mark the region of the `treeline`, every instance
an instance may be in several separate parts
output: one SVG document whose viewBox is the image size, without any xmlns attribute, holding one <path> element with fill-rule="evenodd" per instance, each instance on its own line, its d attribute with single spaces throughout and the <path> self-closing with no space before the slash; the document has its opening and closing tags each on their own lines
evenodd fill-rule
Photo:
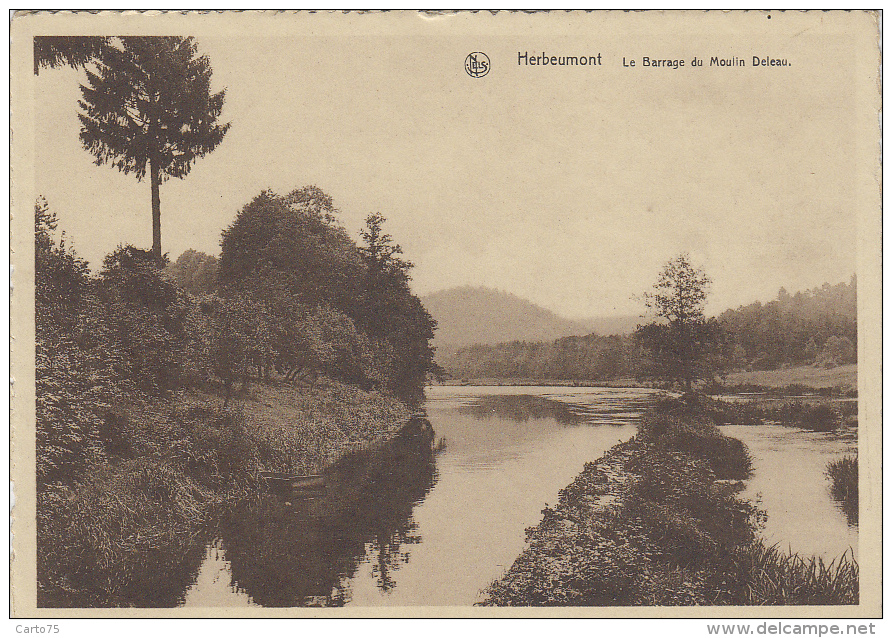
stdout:
<svg viewBox="0 0 892 638">
<path fill-rule="evenodd" d="M 588 380 L 596 381 L 631 376 L 636 370 L 636 362 L 633 356 L 636 350 L 630 336 L 602 336 L 594 334 L 586 336 L 564 337 L 551 342 L 529 342 L 517 341 L 493 345 L 473 345 L 444 356 L 438 360 L 448 374 L 456 378 L 510 378 Z"/>
<path fill-rule="evenodd" d="M 114 406 L 125 400 L 148 400 L 191 387 L 220 392 L 227 400 L 252 379 L 282 375 L 285 379 L 310 385 L 323 377 L 394 396 L 408 403 L 419 401 L 428 375 L 437 371 L 430 342 L 435 324 L 408 286 L 410 264 L 400 258 L 400 249 L 382 229 L 383 217 L 371 215 L 360 246 L 338 224 L 330 197 L 311 186 L 283 196 L 264 191 L 240 211 L 233 224 L 224 232 L 219 268 L 193 251 L 164 272 L 150 252 L 126 245 L 106 257 L 97 276 L 63 240 L 55 241 L 56 218 L 43 199 L 36 204 L 36 369 L 38 477 L 40 483 L 74 482 L 86 467 L 110 451 L 125 450 L 129 445 L 115 425 Z M 177 274 L 193 273 L 189 285 L 179 286 Z"/>
<path fill-rule="evenodd" d="M 781 289 L 776 300 L 763 304 L 758 302 L 727 311 L 704 324 L 709 333 L 710 351 L 705 360 L 715 374 L 736 370 L 770 370 L 786 366 L 813 365 L 830 367 L 855 362 L 857 353 L 856 280 L 854 276 L 849 283 L 829 284 L 792 295 Z M 513 378 L 603 381 L 620 378 L 649 376 L 653 368 L 651 354 L 633 336 L 592 334 L 587 336 L 561 338 L 550 342 L 530 342 L 516 341 L 493 345 L 474 345 L 440 356 L 437 362 L 454 378 Z"/>
</svg>

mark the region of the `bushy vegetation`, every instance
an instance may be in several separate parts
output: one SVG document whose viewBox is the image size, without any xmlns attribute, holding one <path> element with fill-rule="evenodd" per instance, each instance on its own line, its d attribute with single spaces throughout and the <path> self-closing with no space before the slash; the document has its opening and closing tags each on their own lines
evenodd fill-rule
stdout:
<svg viewBox="0 0 892 638">
<path fill-rule="evenodd" d="M 466 347 L 438 358 L 438 362 L 455 378 L 502 378 L 549 379 L 605 381 L 609 379 L 633 376 L 634 372 L 632 355 L 635 351 L 628 336 L 609 336 L 589 335 L 578 337 L 564 337 L 551 342 L 527 342 L 517 341 L 493 345 L 475 345 Z"/>
<path fill-rule="evenodd" d="M 659 402 L 654 410 L 640 425 L 638 436 L 642 441 L 651 442 L 656 448 L 680 451 L 708 464 L 717 478 L 741 480 L 748 477 L 753 466 L 745 445 L 741 441 L 723 435 L 703 405 L 703 398 L 696 395 L 685 395 L 682 400 L 666 399 Z"/>
<path fill-rule="evenodd" d="M 773 400 L 728 401 L 704 397 L 701 399 L 703 410 L 718 424 L 756 425 L 771 422 L 822 432 L 832 431 L 857 418 L 857 402 L 830 402 L 822 399 L 808 400 L 795 399 Z"/>
<path fill-rule="evenodd" d="M 826 473 L 831 482 L 831 492 L 834 498 L 840 503 L 850 525 L 858 524 L 859 510 L 859 489 L 858 460 L 857 456 L 849 455 L 833 461 L 828 464 Z"/>
<path fill-rule="evenodd" d="M 484 605 L 751 605 L 858 604 L 858 565 L 848 554 L 829 564 L 782 553 L 758 540 L 757 532 L 763 513 L 736 496 L 737 484 L 725 479 L 747 477 L 751 467 L 746 447 L 723 436 L 704 410 L 703 398 L 663 399 L 645 417 L 634 440 L 618 445 L 597 462 L 587 464 L 583 472 L 561 493 L 557 506 L 543 510 L 543 522 L 528 531 L 529 546 L 504 576 L 485 590 Z"/>
<path fill-rule="evenodd" d="M 324 302 L 316 304 L 279 287 L 280 305 L 295 314 L 274 316 L 271 301 L 234 287 L 211 293 L 196 274 L 208 260 L 192 256 L 165 272 L 151 252 L 125 245 L 106 257 L 97 276 L 56 234 L 56 219 L 42 199 L 36 206 L 36 351 L 39 598 L 42 606 L 172 605 L 191 577 L 189 570 L 167 570 L 169 564 L 197 566 L 202 554 L 204 525 L 227 507 L 256 490 L 260 471 L 315 473 L 351 450 L 389 432 L 409 418 L 409 408 L 397 397 L 419 396 L 425 375 L 399 368 L 401 336 L 376 341 L 345 313 Z M 422 327 L 412 337 L 425 341 L 415 349 L 424 350 L 428 333 Z M 319 269 L 338 255 L 317 253 Z M 176 282 L 191 269 L 190 292 Z M 413 330 L 411 320 L 401 317 L 407 332 Z M 288 374 L 297 368 L 305 375 L 300 378 Z M 365 263 L 354 244 L 358 265 Z M 250 379 L 265 381 L 251 388 Z"/>
<path fill-rule="evenodd" d="M 385 389 L 409 401 L 418 401 L 428 376 L 440 372 L 433 360 L 432 335 L 435 323 L 408 286 L 411 264 L 400 257 L 401 249 L 383 230 L 384 217 L 371 215 L 362 234 L 364 244 L 358 247 L 336 221 L 336 210 L 330 197 L 315 187 L 305 187 L 282 197 L 266 190 L 241 210 L 233 224 L 224 231 L 218 273 L 220 293 L 225 300 L 252 299 L 251 315 L 272 328 L 254 333 L 248 345 L 253 362 L 259 366 L 293 369 L 316 369 L 342 380 L 367 387 Z"/>
</svg>

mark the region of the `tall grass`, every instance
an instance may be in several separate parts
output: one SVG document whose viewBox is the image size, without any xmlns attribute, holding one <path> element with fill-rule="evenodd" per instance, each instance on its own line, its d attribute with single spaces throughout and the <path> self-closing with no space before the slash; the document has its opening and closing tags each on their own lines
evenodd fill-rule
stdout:
<svg viewBox="0 0 892 638">
<path fill-rule="evenodd" d="M 152 606 L 172 606 L 188 585 L 204 554 L 204 533 L 207 522 L 248 494 L 254 493 L 260 470 L 297 472 L 318 471 L 357 445 L 387 431 L 408 418 L 408 409 L 393 398 L 335 383 L 302 393 L 286 386 L 279 389 L 257 387 L 256 397 L 221 412 L 218 398 L 199 393 L 121 404 L 112 424 L 117 435 L 128 442 L 126 451 L 90 468 L 72 485 L 52 484 L 40 493 L 38 502 L 38 604 L 43 607 Z"/>
<path fill-rule="evenodd" d="M 170 606 L 176 603 L 177 592 L 189 584 L 192 570 L 197 568 L 201 556 L 195 552 L 204 545 L 196 542 L 214 499 L 212 493 L 187 477 L 178 469 L 166 463 L 151 459 L 137 459 L 124 462 L 116 467 L 95 468 L 96 474 L 76 489 L 60 487 L 48 489 L 39 495 L 37 540 L 38 605 L 51 607 L 136 605 L 145 607 Z"/>
<path fill-rule="evenodd" d="M 856 605 L 859 601 L 859 567 L 851 549 L 829 564 L 819 557 L 803 558 L 796 554 L 785 554 L 773 546 L 766 546 L 761 542 L 754 542 L 735 551 L 728 575 L 732 586 L 721 593 L 725 603 L 747 605 Z"/>
<path fill-rule="evenodd" d="M 826 475 L 831 479 L 831 494 L 840 503 L 849 523 L 854 525 L 858 523 L 859 496 L 858 487 L 858 456 L 845 456 L 827 464 Z"/>
</svg>

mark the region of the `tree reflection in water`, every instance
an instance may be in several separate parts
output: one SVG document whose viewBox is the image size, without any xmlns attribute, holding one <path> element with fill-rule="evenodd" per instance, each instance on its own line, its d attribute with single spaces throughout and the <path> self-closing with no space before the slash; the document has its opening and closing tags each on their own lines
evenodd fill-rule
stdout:
<svg viewBox="0 0 892 638">
<path fill-rule="evenodd" d="M 221 536 L 232 571 L 233 584 L 250 595 L 258 605 L 273 607 L 318 605 L 337 606 L 350 602 L 349 581 L 367 555 L 380 590 L 389 591 L 396 585 L 392 573 L 409 558 L 404 546 L 421 542 L 412 515 L 413 508 L 427 495 L 436 480 L 433 445 L 433 430 L 427 419 L 413 419 L 395 438 L 377 449 L 351 453 L 325 471 L 326 493 L 323 498 L 287 503 L 281 498 L 263 495 L 238 507 L 221 527 Z"/>
<path fill-rule="evenodd" d="M 458 412 L 482 418 L 487 418 L 495 416 L 519 422 L 526 422 L 532 419 L 554 418 L 559 424 L 572 425 L 580 423 L 584 420 L 569 408 L 567 404 L 561 401 L 533 395 L 503 395 L 497 394 L 479 397 L 474 404 L 460 407 Z"/>
</svg>

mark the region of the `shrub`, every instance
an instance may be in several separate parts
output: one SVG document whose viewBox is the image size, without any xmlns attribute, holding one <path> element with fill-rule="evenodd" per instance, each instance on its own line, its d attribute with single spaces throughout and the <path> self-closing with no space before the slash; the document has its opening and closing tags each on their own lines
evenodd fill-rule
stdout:
<svg viewBox="0 0 892 638">
<path fill-rule="evenodd" d="M 643 419 L 638 430 L 640 439 L 652 442 L 662 448 L 682 452 L 707 463 L 718 479 L 743 479 L 749 476 L 752 466 L 751 458 L 744 444 L 738 440 L 724 436 L 709 416 L 707 407 L 709 398 L 690 396 L 680 399 L 662 398 Z"/>
</svg>

